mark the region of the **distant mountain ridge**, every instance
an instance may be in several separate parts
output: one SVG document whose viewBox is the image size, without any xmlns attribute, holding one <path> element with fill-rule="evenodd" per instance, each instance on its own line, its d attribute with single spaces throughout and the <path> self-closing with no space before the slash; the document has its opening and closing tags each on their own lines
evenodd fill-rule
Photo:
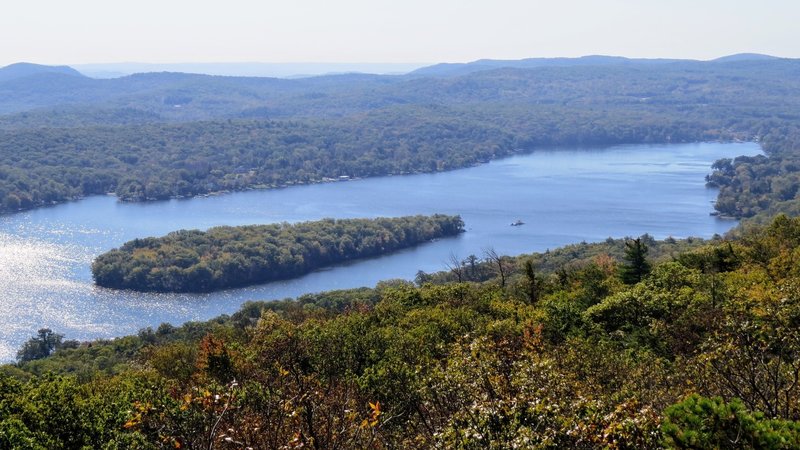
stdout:
<svg viewBox="0 0 800 450">
<path fill-rule="evenodd" d="M 233 63 L 120 63 L 98 64 L 78 64 L 73 67 L 85 75 L 97 79 L 117 78 L 137 73 L 152 72 L 177 72 L 218 76 L 300 78 L 351 73 L 388 74 L 404 74 L 426 65 L 419 63 L 271 63 L 237 62 Z"/>
<path fill-rule="evenodd" d="M 69 66 L 51 66 L 20 62 L 0 68 L 0 83 L 16 79 L 28 77 L 36 75 L 47 74 L 59 74 L 80 77 L 85 77 L 81 73 Z"/>
<path fill-rule="evenodd" d="M 624 65 L 693 62 L 721 62 L 760 61 L 786 59 L 765 54 L 749 53 L 738 53 L 706 61 L 671 58 L 629 58 L 620 56 L 592 55 L 576 57 L 528 58 L 514 60 L 484 59 L 463 63 L 440 63 L 428 65 L 397 63 L 193 63 L 167 64 L 129 63 L 81 64 L 74 66 L 54 66 L 20 62 L 0 68 L 0 83 L 13 79 L 48 73 L 77 76 L 99 79 L 120 78 L 141 73 L 178 73 L 215 76 L 261 78 L 313 78 L 350 74 L 436 76 L 462 75 L 478 71 L 502 68 L 531 68 L 561 66 Z"/>
<path fill-rule="evenodd" d="M 737 54 L 729 55 L 711 60 L 714 62 L 727 62 L 750 61 L 765 61 L 770 60 L 785 59 L 778 57 L 764 54 L 752 53 L 741 53 Z"/>
<path fill-rule="evenodd" d="M 354 73 L 298 78 L 220 76 L 173 72 L 147 72 L 111 79 L 96 79 L 84 76 L 70 67 L 18 63 L 0 69 L 0 129 L 34 126 L 81 126 L 89 124 L 119 124 L 230 119 L 335 118 L 406 105 L 451 106 L 477 102 L 489 102 L 541 104 L 564 102 L 558 94 L 570 90 L 579 97 L 591 94 L 580 90 L 593 83 L 616 98 L 628 98 L 637 101 L 669 101 L 674 95 L 662 91 L 667 85 L 644 89 L 640 92 L 615 91 L 612 86 L 602 85 L 604 79 L 628 80 L 641 78 L 642 83 L 651 84 L 650 76 L 684 85 L 689 77 L 702 84 L 722 73 L 739 77 L 768 77 L 772 80 L 794 79 L 800 71 L 800 59 L 787 59 L 755 54 L 737 54 L 709 61 L 669 59 L 634 59 L 615 56 L 594 55 L 577 58 L 532 58 L 520 60 L 480 60 L 469 63 L 432 65 L 403 75 L 381 75 Z"/>
<path fill-rule="evenodd" d="M 451 76 L 464 75 L 480 71 L 507 68 L 529 69 L 544 67 L 604 66 L 611 65 L 646 65 L 695 62 L 700 63 L 705 61 L 687 59 L 639 58 L 630 58 L 617 56 L 597 55 L 589 55 L 575 58 L 558 57 L 554 58 L 530 58 L 515 60 L 505 60 L 483 59 L 466 63 L 442 63 L 420 68 L 410 73 L 410 75 L 423 76 Z M 781 59 L 774 56 L 750 53 L 742 53 L 721 57 L 707 62 L 761 61 L 766 60 Z"/>
</svg>

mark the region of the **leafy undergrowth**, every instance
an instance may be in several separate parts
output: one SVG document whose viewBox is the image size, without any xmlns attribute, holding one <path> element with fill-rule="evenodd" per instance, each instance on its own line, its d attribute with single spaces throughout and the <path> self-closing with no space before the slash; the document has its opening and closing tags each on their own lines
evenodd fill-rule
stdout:
<svg viewBox="0 0 800 450">
<path fill-rule="evenodd" d="M 496 275 L 483 281 L 468 281 L 468 263 L 419 286 L 400 281 L 384 282 L 372 289 L 329 292 L 278 303 L 249 303 L 233 316 L 176 327 L 166 325 L 129 337 L 64 348 L 49 357 L 4 367 L 0 379 L 0 448 L 464 448 L 796 448 L 800 442 L 800 263 L 800 220 L 779 216 L 768 227 L 749 230 L 736 240 L 714 240 L 702 246 L 658 243 L 588 246 L 560 266 L 543 264 L 543 255 L 517 258 L 489 257 L 475 266 Z M 662 245 L 683 245 L 672 257 L 652 258 Z M 649 264 L 639 265 L 641 282 L 628 276 L 644 255 Z M 462 282 L 444 280 L 463 268 Z"/>
</svg>

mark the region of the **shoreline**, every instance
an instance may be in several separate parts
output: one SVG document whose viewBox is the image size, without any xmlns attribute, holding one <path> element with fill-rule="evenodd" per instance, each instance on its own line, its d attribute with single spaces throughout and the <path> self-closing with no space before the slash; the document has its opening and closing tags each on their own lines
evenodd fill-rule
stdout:
<svg viewBox="0 0 800 450">
<path fill-rule="evenodd" d="M 116 197 L 118 202 L 134 204 L 143 204 L 169 201 L 174 200 L 190 200 L 196 198 L 204 198 L 227 195 L 239 192 L 278 190 L 292 187 L 331 183 L 336 183 L 386 177 L 413 175 L 445 173 L 484 165 L 515 156 L 531 154 L 545 149 L 558 150 L 587 150 L 607 149 L 626 146 L 648 145 L 663 146 L 673 145 L 713 143 L 724 144 L 743 144 L 750 143 L 758 145 L 761 151 L 765 156 L 770 157 L 761 145 L 760 140 L 756 137 L 750 140 L 735 139 L 722 139 L 698 141 L 676 142 L 671 141 L 658 143 L 647 142 L 589 146 L 562 146 L 540 147 L 532 149 L 516 149 L 500 157 L 494 156 L 490 160 L 440 170 L 405 172 L 392 172 L 384 174 L 369 176 L 347 176 L 347 179 L 324 177 L 318 180 L 311 180 L 307 182 L 292 181 L 282 184 L 262 185 L 256 184 L 233 190 L 226 189 L 211 191 L 188 196 L 177 195 L 162 199 L 153 198 L 141 200 L 122 199 L 114 192 L 99 193 L 75 197 L 64 200 L 11 211 L 0 212 L 0 217 L 46 208 L 53 207 L 97 196 L 107 196 Z M 732 217 L 736 220 L 741 220 L 745 217 Z M 734 158 L 745 155 L 738 155 Z"/>
</svg>

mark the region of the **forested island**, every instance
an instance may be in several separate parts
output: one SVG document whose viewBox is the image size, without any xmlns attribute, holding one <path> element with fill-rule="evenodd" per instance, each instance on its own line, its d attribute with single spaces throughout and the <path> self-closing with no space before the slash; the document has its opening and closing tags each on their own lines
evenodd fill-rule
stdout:
<svg viewBox="0 0 800 450">
<path fill-rule="evenodd" d="M 778 216 L 767 226 L 748 226 L 734 239 L 656 241 L 649 237 L 574 245 L 540 254 L 511 257 L 493 254 L 454 262 L 447 273 L 419 275 L 417 284 L 391 279 L 375 287 L 320 293 L 286 301 L 248 303 L 233 315 L 177 327 L 167 324 L 119 339 L 77 343 L 44 328 L 20 350 L 18 364 L 0 367 L 0 447 L 5 448 L 317 448 L 631 448 L 642 449 L 737 448 L 792 449 L 800 447 L 800 326 L 800 264 L 800 219 Z"/>
<path fill-rule="evenodd" d="M 436 214 L 431 216 L 412 216 L 396 218 L 361 219 L 331 219 L 293 224 L 289 223 L 232 227 L 228 226 L 214 227 L 206 231 L 194 230 L 180 230 L 159 238 L 136 239 L 97 257 L 92 264 L 92 274 L 97 285 L 110 288 L 165 292 L 204 292 L 296 277 L 320 268 L 351 260 L 377 256 L 439 238 L 457 235 L 465 230 L 461 217 Z"/>
</svg>

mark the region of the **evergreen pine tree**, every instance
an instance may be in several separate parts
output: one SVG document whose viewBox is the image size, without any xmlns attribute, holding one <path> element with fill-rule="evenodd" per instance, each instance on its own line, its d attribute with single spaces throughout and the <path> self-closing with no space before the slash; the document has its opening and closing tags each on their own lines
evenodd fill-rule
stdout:
<svg viewBox="0 0 800 450">
<path fill-rule="evenodd" d="M 620 273 L 622 281 L 627 284 L 636 284 L 649 274 L 651 270 L 651 266 L 646 257 L 648 250 L 647 245 L 643 242 L 641 238 L 636 238 L 625 243 L 625 253 L 624 258 L 626 263 L 621 266 Z"/>
</svg>

